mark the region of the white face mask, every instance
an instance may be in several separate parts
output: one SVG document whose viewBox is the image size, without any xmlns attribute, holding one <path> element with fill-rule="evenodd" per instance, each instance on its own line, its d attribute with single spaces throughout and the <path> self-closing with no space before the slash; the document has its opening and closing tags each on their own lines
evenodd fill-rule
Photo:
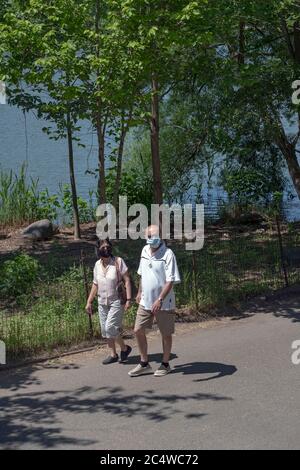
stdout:
<svg viewBox="0 0 300 470">
<path fill-rule="evenodd" d="M 154 248 L 160 247 L 159 246 L 161 242 L 161 239 L 159 237 L 156 237 L 152 238 L 147 238 L 147 244 Z"/>
</svg>

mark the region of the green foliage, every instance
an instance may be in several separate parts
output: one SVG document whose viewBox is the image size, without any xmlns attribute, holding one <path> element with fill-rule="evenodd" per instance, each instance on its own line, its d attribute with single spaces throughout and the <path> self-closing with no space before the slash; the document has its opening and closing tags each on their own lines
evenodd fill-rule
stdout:
<svg viewBox="0 0 300 470">
<path fill-rule="evenodd" d="M 161 171 L 163 186 L 164 200 L 171 204 L 175 202 L 181 203 L 186 201 L 188 194 L 195 193 L 200 188 L 203 169 L 213 161 L 213 155 L 206 152 L 205 142 L 201 145 L 200 140 L 201 126 L 203 126 L 203 120 L 199 112 L 197 116 L 195 106 L 188 98 L 185 102 L 183 95 L 171 97 L 161 105 L 160 136 L 160 149 Z M 151 185 L 152 176 L 151 150 L 148 127 L 141 126 L 130 133 L 127 145 L 125 149 L 125 170 L 138 168 L 141 173 L 148 179 Z"/>
<path fill-rule="evenodd" d="M 36 217 L 41 219 L 44 218 L 54 221 L 57 219 L 58 215 L 58 211 L 61 206 L 59 200 L 58 195 L 50 195 L 48 189 L 46 188 L 38 193 L 38 213 Z"/>
<path fill-rule="evenodd" d="M 272 0 L 265 2 L 254 0 L 221 0 L 217 2 L 181 0 L 168 0 L 153 2 L 146 0 L 106 0 L 102 2 L 90 0 L 59 0 L 45 4 L 42 0 L 33 0 L 29 2 L 4 2 L 0 9 L 0 60 L 1 78 L 5 79 L 10 101 L 25 109 L 35 109 L 39 117 L 45 117 L 54 127 L 44 127 L 52 138 L 65 138 L 67 130 L 71 131 L 74 141 L 80 119 L 88 119 L 97 133 L 100 155 L 104 136 L 111 136 L 118 143 L 121 117 L 130 115 L 128 126 L 145 126 L 148 134 L 151 121 L 151 77 L 158 81 L 161 112 L 160 153 L 165 198 L 171 201 L 181 199 L 184 193 L 191 190 L 191 180 L 196 179 L 199 193 L 202 185 L 203 167 L 207 165 L 210 175 L 214 169 L 214 155 L 220 152 L 228 163 L 235 162 L 234 175 L 226 177 L 225 184 L 232 196 L 240 200 L 268 198 L 277 186 L 281 190 L 280 174 L 289 150 L 294 151 L 290 158 L 295 159 L 295 149 L 299 138 L 297 113 L 299 109 L 291 101 L 291 84 L 300 74 L 299 39 L 299 9 L 297 3 L 290 0 Z M 148 187 L 151 183 L 151 167 L 144 178 L 139 160 L 133 156 L 133 165 L 138 162 L 138 168 L 130 169 L 125 165 L 121 185 L 132 201 L 139 199 L 149 202 Z M 112 198 L 114 173 L 110 171 L 107 178 L 108 198 Z M 86 220 L 89 209 L 81 200 L 82 220 Z M 288 165 L 296 188 L 298 178 Z M 70 214 L 68 195 L 65 205 Z M 272 162 L 273 170 L 270 165 L 264 165 L 264 161 Z M 261 181 L 255 181 L 255 173 Z M 272 179 L 272 188 L 267 182 Z M 42 100 L 45 92 L 47 100 Z"/>
<path fill-rule="evenodd" d="M 240 168 L 223 173 L 223 181 L 224 187 L 228 194 L 230 199 L 241 206 L 246 207 L 252 204 L 266 202 L 270 199 L 274 190 L 274 183 L 269 177 L 269 175 L 260 171 L 250 167 L 251 168 Z"/>
<path fill-rule="evenodd" d="M 19 254 L 14 259 L 5 261 L 0 268 L 0 292 L 4 297 L 11 298 L 26 294 L 31 291 L 36 281 L 37 281 L 39 266 L 38 262 L 33 258 L 26 254 Z"/>
<path fill-rule="evenodd" d="M 123 169 L 119 195 L 122 196 L 127 196 L 128 207 L 137 203 L 144 204 L 150 211 L 153 201 L 153 195 L 152 180 L 150 176 L 143 172 L 141 168 L 131 166 Z M 107 201 L 112 204 L 115 190 L 116 174 L 116 167 L 114 166 L 107 171 L 106 180 Z"/>
<path fill-rule="evenodd" d="M 84 200 L 82 197 L 78 196 L 77 201 L 79 213 L 79 217 L 80 223 L 84 223 L 89 222 L 95 220 L 95 209 L 93 201 L 94 192 L 90 190 L 89 195 L 89 201 Z M 64 215 L 68 223 L 72 220 L 73 210 L 72 195 L 69 184 L 65 184 L 60 187 L 61 206 L 63 210 Z"/>
</svg>

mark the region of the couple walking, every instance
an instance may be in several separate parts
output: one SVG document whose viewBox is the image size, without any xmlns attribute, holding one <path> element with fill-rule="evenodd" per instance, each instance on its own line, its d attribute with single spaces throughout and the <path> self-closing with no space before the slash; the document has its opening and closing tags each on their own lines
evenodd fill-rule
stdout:
<svg viewBox="0 0 300 470">
<path fill-rule="evenodd" d="M 164 376 L 171 371 L 169 362 L 172 346 L 172 336 L 174 332 L 175 316 L 175 298 L 173 284 L 180 282 L 180 278 L 174 253 L 168 248 L 160 237 L 158 226 L 152 225 L 146 229 L 146 245 L 142 250 L 138 272 L 140 280 L 136 301 L 139 305 L 136 318 L 134 331 L 136 336 L 140 354 L 140 363 L 128 373 L 132 377 L 152 373 L 152 368 L 148 361 L 148 349 L 146 331 L 152 328 L 155 317 L 162 337 L 163 356 L 161 366 L 155 371 L 154 376 Z M 131 283 L 128 269 L 123 259 L 114 257 L 112 251 L 112 243 L 108 239 L 97 242 L 99 259 L 95 264 L 93 284 L 86 306 L 86 310 L 90 315 L 92 311 L 92 303 L 97 294 L 98 298 L 98 307 L 102 336 L 107 339 L 107 343 L 111 353 L 102 363 L 109 364 L 116 362 L 125 362 L 132 350 L 130 346 L 125 344 L 121 336 L 123 313 L 130 308 L 132 300 L 131 295 Z M 117 290 L 120 277 L 124 280 L 126 291 L 126 302 L 123 308 Z M 116 350 L 116 345 L 120 346 L 120 359 Z"/>
</svg>

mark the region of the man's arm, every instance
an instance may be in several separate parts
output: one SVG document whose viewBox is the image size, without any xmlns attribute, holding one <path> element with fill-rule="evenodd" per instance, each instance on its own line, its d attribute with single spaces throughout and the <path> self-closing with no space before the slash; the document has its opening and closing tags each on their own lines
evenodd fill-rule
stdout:
<svg viewBox="0 0 300 470">
<path fill-rule="evenodd" d="M 171 282 L 166 282 L 159 296 L 159 297 L 154 303 L 151 310 L 153 314 L 156 314 L 161 308 L 163 301 L 167 295 L 168 295 L 171 290 L 173 286 L 173 282 L 169 281 Z"/>
</svg>

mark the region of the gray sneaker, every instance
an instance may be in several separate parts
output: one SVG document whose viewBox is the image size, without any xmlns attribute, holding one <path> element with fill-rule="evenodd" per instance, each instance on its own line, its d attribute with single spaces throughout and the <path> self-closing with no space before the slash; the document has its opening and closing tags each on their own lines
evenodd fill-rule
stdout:
<svg viewBox="0 0 300 470">
<path fill-rule="evenodd" d="M 169 365 L 167 367 L 162 364 L 161 364 L 159 368 L 155 371 L 154 375 L 155 377 L 159 377 L 164 376 L 171 372 L 171 369 Z"/>
<path fill-rule="evenodd" d="M 128 372 L 128 375 L 132 377 L 136 377 L 142 375 L 148 374 L 153 372 L 151 367 L 150 364 L 144 367 L 140 364 L 138 364 L 135 368 Z"/>
</svg>

